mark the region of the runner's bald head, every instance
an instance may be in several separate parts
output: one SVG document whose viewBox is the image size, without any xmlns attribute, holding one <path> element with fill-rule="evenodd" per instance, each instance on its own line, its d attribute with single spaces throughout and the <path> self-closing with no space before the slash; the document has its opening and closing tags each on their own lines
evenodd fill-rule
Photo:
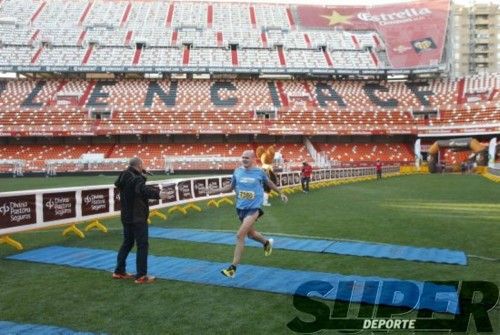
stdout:
<svg viewBox="0 0 500 335">
<path fill-rule="evenodd" d="M 249 168 L 255 165 L 255 154 L 253 150 L 245 150 L 242 154 L 241 158 L 242 160 L 242 164 L 245 168 Z"/>
<path fill-rule="evenodd" d="M 255 158 L 255 154 L 253 150 L 245 150 L 242 155 L 243 156 L 247 156 L 251 158 Z"/>
</svg>

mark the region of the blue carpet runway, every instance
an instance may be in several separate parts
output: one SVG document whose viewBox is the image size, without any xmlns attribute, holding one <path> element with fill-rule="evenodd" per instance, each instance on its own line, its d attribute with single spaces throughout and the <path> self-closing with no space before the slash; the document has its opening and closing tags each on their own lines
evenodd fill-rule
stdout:
<svg viewBox="0 0 500 335">
<path fill-rule="evenodd" d="M 365 242 L 343 241 L 297 238 L 277 236 L 268 236 L 274 238 L 275 241 L 274 248 L 287 250 L 334 254 L 391 259 L 461 265 L 467 265 L 467 258 L 464 252 L 444 249 L 430 248 L 424 248 L 396 245 Z M 155 238 L 178 240 L 203 243 L 235 245 L 235 233 L 207 231 L 190 229 L 166 228 L 150 227 L 149 236 Z M 245 246 L 258 247 L 262 247 L 261 243 L 248 239 Z"/>
<path fill-rule="evenodd" d="M 249 265 L 241 265 L 238 269 L 237 276 L 233 279 L 224 277 L 219 271 L 228 264 L 193 259 L 161 256 L 149 256 L 149 273 L 163 279 L 176 280 L 185 282 L 254 290 L 291 295 L 295 294 L 299 286 L 305 294 L 311 293 L 317 297 L 319 293 L 313 293 L 326 282 L 331 285 L 331 289 L 322 296 L 323 299 L 382 304 L 390 306 L 407 307 L 418 309 L 427 309 L 437 312 L 458 314 L 458 296 L 455 287 L 414 281 L 375 277 L 368 277 L 331 273 L 304 271 Z M 117 252 L 100 249 L 78 248 L 52 246 L 33 250 L 7 257 L 8 259 L 107 271 L 113 271 L 116 261 Z M 127 268 L 135 268 L 135 254 L 129 254 Z"/>
<path fill-rule="evenodd" d="M 27 335 L 87 335 L 93 335 L 93 333 L 84 332 L 80 332 L 74 331 L 70 329 L 44 325 L 34 324 L 25 324 L 17 323 L 6 321 L 0 321 L 0 334 L 5 335 L 16 335 L 20 334 Z"/>
</svg>

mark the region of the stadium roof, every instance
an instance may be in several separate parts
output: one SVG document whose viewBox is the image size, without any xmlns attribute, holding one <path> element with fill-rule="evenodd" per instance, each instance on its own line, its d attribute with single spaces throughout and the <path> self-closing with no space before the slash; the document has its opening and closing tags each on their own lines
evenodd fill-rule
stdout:
<svg viewBox="0 0 500 335">
<path fill-rule="evenodd" d="M 416 0 L 252 0 L 251 3 L 274 3 L 297 4 L 320 5 L 326 5 L 324 6 L 333 5 L 374 5 L 396 3 L 411 2 Z M 496 0 L 452 0 L 453 3 L 460 4 L 468 4 L 491 3 L 496 3 Z M 217 0 L 217 2 L 245 2 L 247 1 L 241 0 Z M 212 0 L 198 0 L 203 1 L 212 2 Z"/>
</svg>

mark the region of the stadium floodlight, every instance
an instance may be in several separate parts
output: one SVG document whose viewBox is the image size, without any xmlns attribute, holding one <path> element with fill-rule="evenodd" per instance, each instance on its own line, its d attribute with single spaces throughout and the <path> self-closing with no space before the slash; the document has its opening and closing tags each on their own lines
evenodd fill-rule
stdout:
<svg viewBox="0 0 500 335">
<path fill-rule="evenodd" d="M 15 79 L 17 78 L 17 74 L 13 72 L 0 72 L 0 79 Z"/>
<path fill-rule="evenodd" d="M 423 73 L 419 74 L 414 74 L 415 78 L 421 79 L 436 78 L 436 73 Z"/>
<path fill-rule="evenodd" d="M 136 38 L 135 40 L 135 44 L 139 44 L 146 45 L 149 43 L 148 39 L 143 37 L 139 37 L 141 38 Z"/>
<path fill-rule="evenodd" d="M 0 24 L 5 25 L 16 25 L 17 23 L 17 18 L 13 17 L 0 17 Z"/>
<path fill-rule="evenodd" d="M 199 74 L 193 74 L 193 79 L 207 80 L 211 78 L 210 74 L 206 73 L 201 73 Z"/>
<path fill-rule="evenodd" d="M 144 78 L 149 79 L 162 79 L 163 77 L 162 73 L 145 73 L 144 76 Z"/>
<path fill-rule="evenodd" d="M 261 73 L 259 76 L 259 78 L 264 79 L 268 79 L 287 80 L 291 80 L 293 77 L 291 75 L 285 74 L 279 74 L 265 73 Z"/>
<path fill-rule="evenodd" d="M 186 73 L 172 73 L 171 75 L 171 79 L 186 79 L 187 77 Z"/>
<path fill-rule="evenodd" d="M 388 75 L 387 77 L 387 81 L 394 82 L 399 82 L 406 81 L 408 80 L 408 76 L 406 75 Z"/>
</svg>

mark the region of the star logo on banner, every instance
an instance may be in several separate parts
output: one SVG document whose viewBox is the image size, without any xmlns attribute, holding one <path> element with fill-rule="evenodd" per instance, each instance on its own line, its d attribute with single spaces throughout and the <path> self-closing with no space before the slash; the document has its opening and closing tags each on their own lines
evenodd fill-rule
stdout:
<svg viewBox="0 0 500 335">
<path fill-rule="evenodd" d="M 334 10 L 329 16 L 327 15 L 322 15 L 320 16 L 328 20 L 329 20 L 329 25 L 346 24 L 350 24 L 352 23 L 348 21 L 350 20 L 352 16 L 346 16 L 342 15 L 336 11 Z"/>
<path fill-rule="evenodd" d="M 403 46 L 404 45 L 400 45 L 392 50 L 394 50 L 394 51 L 399 53 L 401 54 L 407 51 L 412 49 L 411 47 Z"/>
</svg>

